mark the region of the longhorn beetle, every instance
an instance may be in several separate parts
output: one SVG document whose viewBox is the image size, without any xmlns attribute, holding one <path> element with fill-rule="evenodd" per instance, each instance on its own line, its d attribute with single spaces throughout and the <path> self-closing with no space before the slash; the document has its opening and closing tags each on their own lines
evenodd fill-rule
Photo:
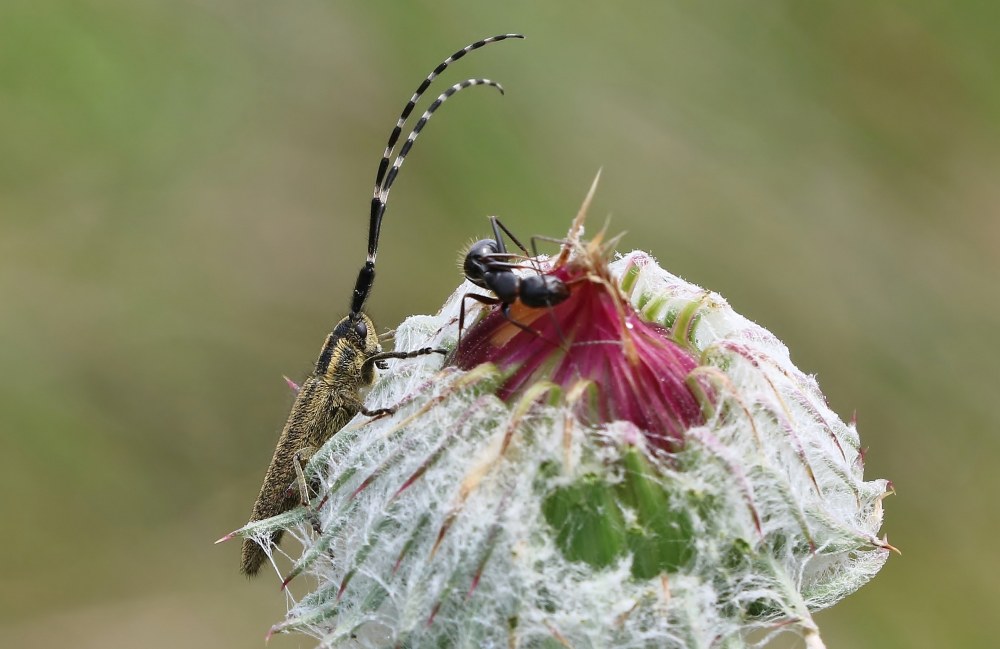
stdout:
<svg viewBox="0 0 1000 649">
<path fill-rule="evenodd" d="M 489 79 L 473 78 L 459 82 L 447 89 L 430 105 L 417 122 L 399 151 L 390 169 L 389 161 L 407 119 L 418 100 L 434 79 L 452 63 L 482 46 L 510 38 L 524 38 L 519 34 L 502 34 L 475 42 L 454 53 L 433 69 L 420 84 L 404 108 L 391 134 L 377 170 L 371 207 L 367 259 L 359 272 L 353 292 L 350 313 L 335 326 L 324 342 L 313 372 L 302 383 L 278 442 L 251 514 L 250 522 L 272 517 L 299 504 L 309 506 L 309 489 L 302 468 L 312 454 L 358 413 L 373 417 L 392 413 L 394 409 L 369 410 L 363 406 L 360 390 L 374 383 L 375 367 L 384 369 L 386 359 L 405 359 L 432 353 L 445 353 L 439 349 L 426 348 L 405 352 L 383 352 L 373 322 L 362 310 L 374 284 L 376 254 L 381 224 L 390 190 L 405 159 L 421 130 L 438 107 L 457 92 L 476 85 L 492 86 L 503 94 L 502 85 Z M 248 576 L 256 575 L 268 554 L 254 541 L 246 538 L 242 548 L 241 571 Z M 283 534 L 281 530 L 271 533 L 270 544 L 277 544 Z"/>
<path fill-rule="evenodd" d="M 470 293 L 463 296 L 459 319 L 459 336 L 463 330 L 465 314 L 465 300 L 470 299 L 489 305 L 500 305 L 501 313 L 509 322 L 530 333 L 539 333 L 530 327 L 510 317 L 510 307 L 519 300 L 525 306 L 533 308 L 552 307 L 566 300 L 571 293 L 567 284 L 557 277 L 539 272 L 533 275 L 520 276 L 513 271 L 525 266 L 511 261 L 519 257 L 508 252 L 501 236 L 501 230 L 528 256 L 528 250 L 494 215 L 490 219 L 495 239 L 486 239 L 478 241 L 471 246 L 464 260 L 463 269 L 467 279 L 478 286 L 493 291 L 496 297 Z"/>
</svg>

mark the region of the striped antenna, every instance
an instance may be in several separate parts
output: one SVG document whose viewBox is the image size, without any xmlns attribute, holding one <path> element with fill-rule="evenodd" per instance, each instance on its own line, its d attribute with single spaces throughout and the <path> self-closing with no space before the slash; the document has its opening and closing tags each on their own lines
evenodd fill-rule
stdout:
<svg viewBox="0 0 1000 649">
<path fill-rule="evenodd" d="M 405 106 L 391 133 L 377 171 L 371 207 L 367 259 L 358 276 L 352 298 L 351 319 L 358 319 L 374 283 L 374 267 L 382 219 L 386 208 L 388 194 L 401 166 L 420 132 L 437 108 L 450 97 L 463 89 L 478 85 L 495 86 L 503 95 L 503 89 L 500 84 L 488 79 L 468 79 L 451 86 L 436 99 L 422 115 L 407 138 L 390 169 L 389 162 L 406 121 L 420 98 L 434 79 L 450 65 L 470 52 L 491 43 L 513 38 L 524 39 L 522 34 L 503 34 L 480 40 L 459 50 L 440 63 L 421 83 Z"/>
<path fill-rule="evenodd" d="M 503 95 L 503 87 L 497 82 L 488 79 L 476 78 L 465 80 L 455 84 L 446 90 L 430 105 L 417 122 L 401 148 L 391 167 L 385 177 L 382 185 L 373 199 L 372 208 L 372 216 L 369 247 L 370 257 L 373 261 L 376 253 L 381 222 L 387 203 L 388 195 L 400 169 L 414 142 L 434 112 L 449 98 L 460 91 L 473 86 L 482 85 L 494 87 Z"/>
<path fill-rule="evenodd" d="M 441 74 L 452 63 L 460 59 L 470 52 L 480 48 L 488 44 L 512 38 L 523 39 L 523 34 L 503 34 L 482 39 L 459 50 L 440 63 L 420 84 L 404 108 L 395 126 L 390 134 L 385 151 L 379 165 L 376 176 L 373 197 L 378 197 L 384 176 L 387 170 L 392 153 L 407 119 L 422 95 L 428 88 L 435 78 Z"/>
</svg>

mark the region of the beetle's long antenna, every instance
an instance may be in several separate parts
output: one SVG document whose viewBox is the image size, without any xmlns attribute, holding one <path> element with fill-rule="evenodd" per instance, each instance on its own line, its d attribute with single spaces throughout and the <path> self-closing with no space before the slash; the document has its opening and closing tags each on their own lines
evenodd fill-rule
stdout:
<svg viewBox="0 0 1000 649">
<path fill-rule="evenodd" d="M 435 78 L 439 75 L 453 62 L 463 57 L 467 53 L 491 43 L 513 38 L 525 38 L 519 34 L 503 34 L 480 40 L 459 50 L 440 63 L 421 83 L 405 106 L 392 131 L 377 171 L 371 208 L 367 259 L 358 276 L 352 298 L 351 317 L 358 318 L 374 283 L 374 267 L 382 218 L 385 210 L 388 193 L 401 165 L 420 131 L 437 108 L 452 95 L 463 89 L 476 85 L 490 85 L 503 92 L 501 85 L 488 79 L 470 79 L 454 85 L 439 96 L 424 113 L 411 132 L 390 169 L 389 162 L 404 125 L 419 99 Z"/>
<path fill-rule="evenodd" d="M 524 39 L 522 34 L 503 34 L 486 38 L 471 44 L 457 51 L 439 64 L 420 84 L 404 108 L 397 122 L 390 135 L 382 158 L 379 164 L 375 181 L 374 197 L 378 196 L 394 148 L 402 131 L 403 126 L 420 98 L 434 80 L 438 76 L 452 63 L 460 59 L 470 52 L 493 42 L 497 42 L 511 38 Z"/>
<path fill-rule="evenodd" d="M 401 148 L 399 153 L 385 177 L 383 185 L 373 202 L 373 211 L 378 204 L 377 214 L 379 225 L 386 205 L 389 192 L 397 176 L 399 170 L 418 136 L 435 111 L 449 98 L 460 91 L 473 86 L 482 85 L 494 87 L 503 95 L 504 89 L 500 83 L 485 78 L 465 79 L 455 84 L 446 90 L 430 105 L 417 122 Z M 376 228 L 376 236 L 375 243 L 377 248 L 378 225 Z M 370 248 L 370 253 L 374 256 L 375 248 Z"/>
</svg>

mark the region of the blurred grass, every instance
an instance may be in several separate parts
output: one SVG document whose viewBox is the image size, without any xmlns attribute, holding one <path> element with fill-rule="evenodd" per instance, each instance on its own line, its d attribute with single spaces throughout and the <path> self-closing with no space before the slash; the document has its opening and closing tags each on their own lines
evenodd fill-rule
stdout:
<svg viewBox="0 0 1000 649">
<path fill-rule="evenodd" d="M 0 635 L 13 646 L 261 646 L 264 632 L 285 610 L 273 579 L 247 584 L 236 573 L 238 549 L 210 542 L 244 521 L 290 400 L 280 375 L 307 371 L 325 332 L 344 312 L 364 245 L 369 187 L 389 127 L 419 78 L 443 56 L 476 37 L 523 30 L 530 40 L 493 46 L 460 63 L 448 79 L 485 75 L 505 82 L 507 97 L 473 89 L 446 107 L 415 148 L 387 212 L 372 312 L 383 327 L 437 306 L 461 279 L 453 262 L 463 242 L 486 233 L 486 214 L 499 214 L 516 232 L 561 235 L 598 167 L 605 168 L 591 224 L 612 213 L 612 229 L 629 231 L 622 246 L 647 248 L 676 273 L 725 294 L 735 308 L 783 337 L 801 368 L 817 373 L 834 408 L 847 418 L 857 409 L 871 477 L 891 477 L 900 495 L 887 501 L 886 533 L 902 551 L 871 584 L 818 619 L 830 647 L 977 647 L 995 644 L 987 621 L 1000 604 L 1000 562 L 992 548 L 1000 526 L 991 495 L 1000 490 L 997 383 L 1000 255 L 1000 85 L 996 80 L 998 4 L 969 2 L 775 3 L 508 3 L 475 7 L 454 1 L 404 7 L 392 3 L 76 1 L 8 1 L 0 6 L 0 358 L 0 480 L 4 521 Z M 295 637 L 273 639 L 271 647 L 311 646 Z"/>
</svg>

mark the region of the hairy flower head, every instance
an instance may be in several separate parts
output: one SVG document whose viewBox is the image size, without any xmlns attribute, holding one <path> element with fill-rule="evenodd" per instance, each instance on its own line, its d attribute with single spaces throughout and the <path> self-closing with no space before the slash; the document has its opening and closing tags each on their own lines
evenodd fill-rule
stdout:
<svg viewBox="0 0 1000 649">
<path fill-rule="evenodd" d="M 292 602 L 287 617 L 271 631 L 303 631 L 330 647 L 738 647 L 756 645 L 781 632 L 798 632 L 811 647 L 823 646 L 810 612 L 832 605 L 870 579 L 886 560 L 890 546 L 878 536 L 887 481 L 864 481 L 858 431 L 830 411 L 814 379 L 792 365 L 787 349 L 772 334 L 734 312 L 722 297 L 670 275 L 647 253 L 633 252 L 610 261 L 610 244 L 583 240 L 580 216 L 558 258 L 526 261 L 518 272 L 551 274 L 569 286 L 570 297 L 554 307 L 530 308 L 514 303 L 507 318 L 496 308 L 473 304 L 459 345 L 458 319 L 468 292 L 486 292 L 468 282 L 459 287 L 437 316 L 410 317 L 396 332 L 396 348 L 446 347 L 451 356 L 394 361 L 368 395 L 367 408 L 394 407 L 395 415 L 375 420 L 359 417 L 333 437 L 306 469 L 321 486 L 313 505 L 246 526 L 242 533 L 262 538 L 276 528 L 288 528 L 304 545 L 284 583 L 306 571 L 319 581 L 311 591 Z"/>
</svg>

